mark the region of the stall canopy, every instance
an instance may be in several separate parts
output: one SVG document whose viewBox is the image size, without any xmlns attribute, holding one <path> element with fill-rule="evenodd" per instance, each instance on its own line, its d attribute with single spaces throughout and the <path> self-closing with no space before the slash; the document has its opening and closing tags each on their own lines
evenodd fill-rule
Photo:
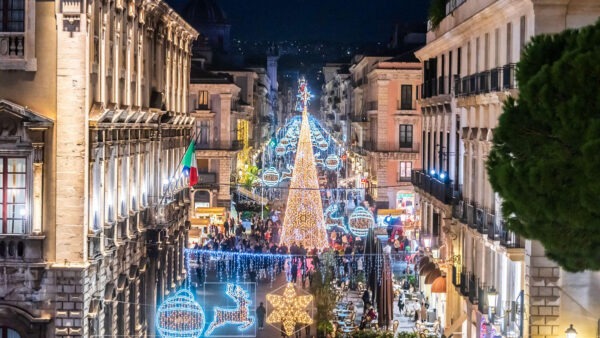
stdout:
<svg viewBox="0 0 600 338">
<path fill-rule="evenodd" d="M 431 284 L 439 277 L 441 277 L 441 273 L 440 270 L 436 268 L 428 273 L 425 278 L 425 284 Z"/>
<path fill-rule="evenodd" d="M 446 277 L 441 276 L 437 278 L 436 278 L 432 284 L 431 291 L 433 293 L 446 293 Z"/>
</svg>

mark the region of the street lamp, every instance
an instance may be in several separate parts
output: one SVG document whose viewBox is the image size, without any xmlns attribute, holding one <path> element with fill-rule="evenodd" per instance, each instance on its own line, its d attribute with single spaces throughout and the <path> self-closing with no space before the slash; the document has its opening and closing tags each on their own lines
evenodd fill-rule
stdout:
<svg viewBox="0 0 600 338">
<path fill-rule="evenodd" d="M 488 305 L 490 308 L 492 315 L 495 314 L 496 307 L 498 295 L 498 293 L 495 289 L 494 287 L 491 287 L 488 292 L 487 295 Z"/>
<path fill-rule="evenodd" d="M 566 337 L 567 338 L 576 338 L 577 336 L 577 331 L 573 328 L 573 324 L 570 324 L 570 327 L 565 331 Z"/>
</svg>

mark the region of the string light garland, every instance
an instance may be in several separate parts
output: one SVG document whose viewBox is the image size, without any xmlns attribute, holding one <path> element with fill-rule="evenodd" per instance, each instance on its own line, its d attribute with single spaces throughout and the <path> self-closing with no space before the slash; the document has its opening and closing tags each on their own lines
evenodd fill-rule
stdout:
<svg viewBox="0 0 600 338">
<path fill-rule="evenodd" d="M 302 120 L 298 144 L 290 187 L 284 219 L 281 236 L 280 243 L 290 246 L 294 243 L 300 244 L 307 248 L 314 248 L 321 249 L 327 247 L 327 234 L 324 224 L 322 204 L 318 181 L 314 155 L 310 139 L 310 129 L 307 108 L 308 96 L 302 91 L 307 91 L 306 84 L 301 84 L 299 97 L 303 98 L 304 109 L 302 115 Z M 297 190 L 297 188 L 310 188 L 306 190 Z"/>
<path fill-rule="evenodd" d="M 372 213 L 363 207 L 360 206 L 355 208 L 352 214 L 350 215 L 348 223 L 349 229 L 355 236 L 363 237 L 367 236 L 369 230 L 374 224 L 374 219 Z"/>
<path fill-rule="evenodd" d="M 190 291 L 186 289 L 182 289 L 164 301 L 159 307 L 157 311 L 156 323 L 157 329 L 161 336 L 165 338 L 192 338 L 199 337 L 202 333 L 205 323 L 205 315 L 203 309 L 194 299 L 194 297 Z"/>
<path fill-rule="evenodd" d="M 241 286 L 228 283 L 227 288 L 226 295 L 233 299 L 236 304 L 237 305 L 233 308 L 214 307 L 214 318 L 204 335 L 209 336 L 218 328 L 227 325 L 239 325 L 238 330 L 242 331 L 246 330 L 252 326 L 254 322 L 254 317 L 249 316 L 249 305 L 251 304 L 250 293 L 242 288 Z"/>
<path fill-rule="evenodd" d="M 278 323 L 282 323 L 283 328 L 286 335 L 290 336 L 294 333 L 296 324 L 302 324 L 309 325 L 313 322 L 311 317 L 305 308 L 313 301 L 313 295 L 299 295 L 297 294 L 293 283 L 287 283 L 282 295 L 270 294 L 265 295 L 267 300 L 274 308 L 265 321 L 270 324 Z"/>
</svg>

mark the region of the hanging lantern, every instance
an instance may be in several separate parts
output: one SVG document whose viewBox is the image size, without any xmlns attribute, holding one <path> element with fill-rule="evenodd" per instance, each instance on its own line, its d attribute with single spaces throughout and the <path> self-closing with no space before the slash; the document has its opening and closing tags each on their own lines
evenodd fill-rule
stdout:
<svg viewBox="0 0 600 338">
<path fill-rule="evenodd" d="M 270 187 L 272 187 L 278 184 L 280 179 L 280 177 L 279 172 L 273 167 L 271 167 L 262 172 L 264 173 L 262 175 L 262 180 L 264 184 Z"/>
<path fill-rule="evenodd" d="M 286 146 L 289 144 L 289 139 L 286 137 L 285 137 L 281 139 L 280 142 L 281 145 Z"/>
<path fill-rule="evenodd" d="M 186 289 L 182 289 L 166 300 L 157 310 L 157 329 L 161 336 L 167 338 L 199 337 L 202 333 L 205 323 L 205 315 L 202 308 L 194 299 L 194 297 L 190 291 Z"/>
<path fill-rule="evenodd" d="M 360 206 L 355 208 L 353 212 L 350 216 L 348 221 L 349 229 L 355 236 L 364 237 L 368 234 L 369 229 L 374 225 L 374 219 L 372 213 L 363 207 Z"/>
<path fill-rule="evenodd" d="M 334 154 L 330 154 L 325 160 L 325 167 L 330 170 L 337 170 L 340 164 L 340 157 Z"/>
</svg>

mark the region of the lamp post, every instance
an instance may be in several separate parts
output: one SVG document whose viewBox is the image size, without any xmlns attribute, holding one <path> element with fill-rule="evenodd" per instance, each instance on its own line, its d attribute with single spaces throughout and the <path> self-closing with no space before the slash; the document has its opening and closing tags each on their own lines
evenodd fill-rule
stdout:
<svg viewBox="0 0 600 338">
<path fill-rule="evenodd" d="M 570 327 L 565 331 L 566 337 L 567 338 L 576 338 L 577 336 L 577 331 L 574 329 L 573 324 L 570 324 Z"/>
<path fill-rule="evenodd" d="M 494 287 L 491 287 L 488 292 L 487 294 L 488 306 L 490 310 L 492 317 L 493 317 L 496 311 L 496 306 L 498 297 L 498 293 L 495 289 Z"/>
</svg>

